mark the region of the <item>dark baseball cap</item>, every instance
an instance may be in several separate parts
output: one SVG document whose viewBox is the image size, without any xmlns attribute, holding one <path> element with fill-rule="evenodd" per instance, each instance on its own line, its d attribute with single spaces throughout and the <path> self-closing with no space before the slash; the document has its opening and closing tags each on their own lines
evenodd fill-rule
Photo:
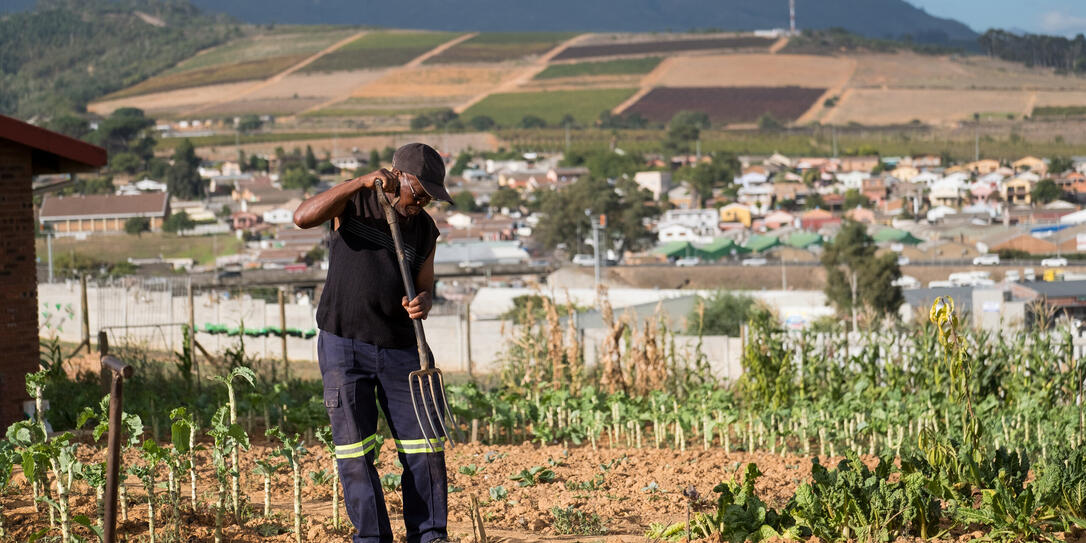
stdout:
<svg viewBox="0 0 1086 543">
<path fill-rule="evenodd" d="M 445 166 L 443 160 L 436 150 L 424 143 L 408 143 L 396 150 L 393 156 L 393 168 L 405 173 L 411 174 L 417 177 L 428 194 L 434 199 L 452 203 L 452 200 L 444 185 L 445 175 Z"/>
</svg>

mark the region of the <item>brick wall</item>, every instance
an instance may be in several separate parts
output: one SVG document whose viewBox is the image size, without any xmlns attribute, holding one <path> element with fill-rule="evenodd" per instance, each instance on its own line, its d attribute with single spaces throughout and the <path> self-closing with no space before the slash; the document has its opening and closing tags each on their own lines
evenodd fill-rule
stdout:
<svg viewBox="0 0 1086 543">
<path fill-rule="evenodd" d="M 0 424 L 6 428 L 10 423 L 22 418 L 22 404 L 27 398 L 24 381 L 26 373 L 36 371 L 39 365 L 39 357 L 33 208 L 31 182 L 31 154 L 28 148 L 0 138 L 0 349 L 4 350 L 0 362 Z"/>
</svg>

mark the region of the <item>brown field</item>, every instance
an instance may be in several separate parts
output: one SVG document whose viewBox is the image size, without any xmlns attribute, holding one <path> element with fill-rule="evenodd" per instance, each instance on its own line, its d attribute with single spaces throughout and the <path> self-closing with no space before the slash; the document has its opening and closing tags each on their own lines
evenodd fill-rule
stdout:
<svg viewBox="0 0 1086 543">
<path fill-rule="evenodd" d="M 1082 106 L 1086 105 L 1086 90 L 1082 91 L 1058 92 L 1040 91 L 1036 92 L 1036 100 L 1034 106 Z"/>
<path fill-rule="evenodd" d="M 300 97 L 258 99 L 246 97 L 244 99 L 213 104 L 199 109 L 199 115 L 224 116 L 252 114 L 261 115 L 291 115 L 310 108 L 317 106 L 326 101 L 324 97 Z"/>
<path fill-rule="evenodd" d="M 824 88 L 791 87 L 696 87 L 676 88 L 662 87 L 653 89 L 627 108 L 623 113 L 637 113 L 652 121 L 667 122 L 678 112 L 684 110 L 693 110 L 707 113 L 714 123 L 752 123 L 767 112 L 778 120 L 791 121 L 802 115 L 825 92 Z"/>
<path fill-rule="evenodd" d="M 307 29 L 303 31 L 293 31 L 287 26 L 283 31 L 273 31 L 232 41 L 226 44 L 202 52 L 180 63 L 165 73 L 175 73 L 210 67 L 223 66 L 275 57 L 313 54 L 357 32 L 357 29 L 343 28 L 321 29 Z"/>
<path fill-rule="evenodd" d="M 672 57 L 671 61 L 661 65 L 650 77 L 659 84 L 674 87 L 729 86 L 804 86 L 833 87 L 846 83 L 854 68 L 854 62 L 847 58 L 806 55 L 734 54 L 726 55 L 686 56 Z"/>
<path fill-rule="evenodd" d="M 1051 70 L 1039 68 L 1029 68 L 1023 65 L 980 56 L 964 57 L 932 56 L 901 52 L 896 54 L 878 54 L 856 55 L 857 68 L 849 86 L 858 88 L 875 87 L 962 89 L 1086 90 L 1086 79 L 1054 74 Z"/>
<path fill-rule="evenodd" d="M 201 110 L 201 113 L 217 115 L 230 114 L 294 114 L 312 108 L 349 93 L 354 89 L 378 78 L 386 71 L 382 70 L 355 70 L 353 71 L 306 73 L 296 72 L 250 93 L 240 99 L 213 105 Z"/>
<path fill-rule="evenodd" d="M 190 109 L 220 99 L 225 96 L 236 95 L 254 86 L 258 82 L 252 81 L 211 85 L 160 92 L 96 102 L 88 105 L 88 111 L 104 116 L 121 107 L 134 107 L 142 109 L 150 116 L 169 117 Z"/>
<path fill-rule="evenodd" d="M 1030 91 L 919 89 L 848 89 L 835 107 L 825 110 L 824 122 L 839 124 L 854 122 L 870 125 L 904 124 L 916 120 L 931 124 L 941 124 L 960 120 L 971 119 L 974 113 L 1007 113 L 1021 116 L 1030 110 Z"/>
<path fill-rule="evenodd" d="M 382 77 L 355 90 L 351 96 L 355 98 L 384 99 L 408 96 L 428 98 L 441 97 L 457 97 L 472 96 L 495 88 L 514 70 L 510 67 L 500 66 L 434 66 L 424 65 L 387 73 Z"/>
</svg>

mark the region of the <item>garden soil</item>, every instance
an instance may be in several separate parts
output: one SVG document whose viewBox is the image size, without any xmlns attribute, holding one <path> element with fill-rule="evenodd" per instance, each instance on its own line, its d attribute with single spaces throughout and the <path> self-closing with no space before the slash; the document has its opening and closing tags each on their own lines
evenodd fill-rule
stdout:
<svg viewBox="0 0 1086 543">
<path fill-rule="evenodd" d="M 713 485 L 740 476 L 744 464 L 755 461 L 764 474 L 757 483 L 758 494 L 772 506 L 782 506 L 800 482 L 810 479 L 810 461 L 802 457 L 736 452 L 727 455 L 718 445 L 707 451 L 692 447 L 683 452 L 668 449 L 608 447 L 605 439 L 595 451 L 591 446 L 486 445 L 468 444 L 455 446 L 446 452 L 450 490 L 449 528 L 453 540 L 473 541 L 469 512 L 470 496 L 477 497 L 489 540 L 508 542 L 571 539 L 555 532 L 552 508 L 574 507 L 585 513 L 598 515 L 607 535 L 581 536 L 577 539 L 616 541 L 642 541 L 650 522 L 678 522 L 685 518 L 687 500 L 681 492 L 692 485 L 702 497 L 701 509 L 708 507 L 714 496 Z M 262 439 L 241 455 L 243 501 L 249 504 L 239 524 L 229 512 L 224 519 L 224 541 L 292 541 L 292 486 L 289 468 L 282 469 L 272 482 L 272 518 L 263 519 L 263 479 L 253 473 L 254 460 L 271 457 L 275 447 Z M 324 469 L 331 471 L 330 457 L 319 443 L 312 442 L 302 468 L 303 541 L 315 542 L 349 541 L 349 528 L 333 529 L 330 486 L 315 487 L 307 474 Z M 214 529 L 215 478 L 208 450 L 198 453 L 197 497 L 200 505 L 194 514 L 190 506 L 187 475 L 182 481 L 181 541 L 213 541 Z M 31 489 L 19 472 L 2 501 L 9 541 L 24 541 L 49 524 L 45 505 L 35 514 L 31 499 Z M 122 542 L 147 540 L 147 496 L 137 478 L 129 477 L 128 484 L 128 521 L 118 523 Z M 95 518 L 94 492 L 81 481 L 76 483 L 71 500 L 74 514 Z M 554 481 L 523 487 L 509 477 L 537 465 L 554 471 Z M 403 542 L 402 501 L 398 490 L 385 494 L 397 540 Z M 377 465 L 381 475 L 401 472 L 392 442 L 385 441 Z M 156 516 L 156 531 L 161 541 L 170 541 L 172 530 L 169 507 L 160 503 Z M 103 461 L 103 450 L 81 445 L 80 454 L 83 462 Z M 491 489 L 501 486 L 509 493 L 504 499 L 491 499 Z M 140 462 L 136 451 L 127 451 L 127 462 Z M 89 537 L 89 530 L 76 526 L 76 533 Z M 348 524 L 345 512 L 341 510 L 342 523 Z M 261 532 L 282 532 L 265 537 Z M 578 485 L 596 489 L 577 490 Z M 167 478 L 163 468 L 159 480 Z"/>
</svg>

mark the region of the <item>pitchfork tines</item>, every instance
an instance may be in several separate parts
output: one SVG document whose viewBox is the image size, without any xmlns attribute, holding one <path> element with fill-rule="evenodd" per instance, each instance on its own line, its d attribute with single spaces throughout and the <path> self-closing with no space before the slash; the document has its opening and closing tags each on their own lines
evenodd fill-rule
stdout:
<svg viewBox="0 0 1086 543">
<path fill-rule="evenodd" d="M 434 365 L 430 349 L 427 344 L 421 320 L 412 319 L 420 361 L 420 369 L 409 373 L 409 390 L 414 411 L 420 430 L 430 452 L 437 452 L 436 444 L 440 444 L 443 437 L 448 441 L 450 446 L 454 444 L 444 422 L 444 418 L 448 413 L 442 372 Z M 412 276 L 408 270 L 399 223 L 388 193 L 383 190 L 383 179 L 376 179 L 375 184 L 392 237 L 399 268 L 408 300 L 414 300 L 417 296 Z M 422 419 L 424 412 L 427 420 L 425 425 Z M 433 423 L 436 417 L 437 424 Z M 440 391 L 440 404 L 438 401 Z M 435 387 L 435 376 L 437 383 Z"/>
</svg>

